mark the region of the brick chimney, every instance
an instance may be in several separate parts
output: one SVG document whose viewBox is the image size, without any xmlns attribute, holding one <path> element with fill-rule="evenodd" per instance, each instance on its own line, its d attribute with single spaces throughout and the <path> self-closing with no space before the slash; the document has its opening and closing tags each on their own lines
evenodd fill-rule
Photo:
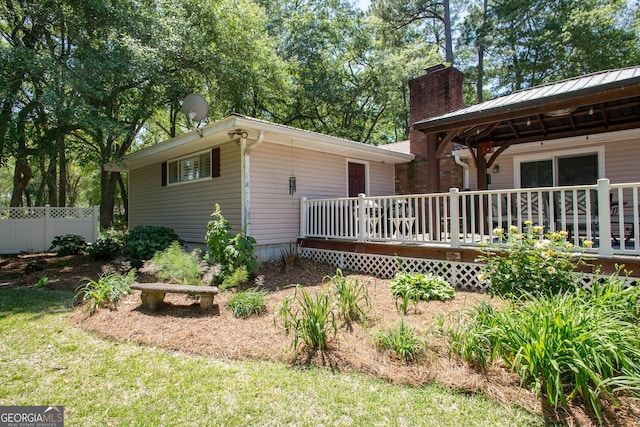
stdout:
<svg viewBox="0 0 640 427">
<path fill-rule="evenodd" d="M 410 152 L 415 155 L 415 159 L 410 164 L 396 165 L 396 194 L 441 192 L 447 191 L 452 187 L 462 188 L 462 172 L 460 167 L 456 165 L 451 154 L 452 142 L 445 150 L 437 165 L 437 170 L 428 170 L 427 161 L 430 152 L 427 142 L 427 138 L 436 139 L 435 135 L 426 135 L 422 132 L 413 129 L 413 123 L 427 118 L 439 116 L 463 108 L 463 74 L 457 69 L 440 64 L 426 69 L 424 75 L 409 81 L 410 109 Z M 428 188 L 429 175 L 439 183 L 438 188 Z"/>
</svg>

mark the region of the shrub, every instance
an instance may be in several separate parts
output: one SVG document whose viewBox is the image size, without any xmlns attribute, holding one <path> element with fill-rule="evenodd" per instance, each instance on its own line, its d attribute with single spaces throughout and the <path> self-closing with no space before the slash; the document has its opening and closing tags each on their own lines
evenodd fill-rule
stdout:
<svg viewBox="0 0 640 427">
<path fill-rule="evenodd" d="M 341 270 L 337 268 L 335 276 L 326 277 L 335 295 L 338 312 L 339 317 L 349 323 L 351 322 L 363 320 L 371 307 L 371 303 L 366 284 L 361 282 L 356 279 L 348 279 L 344 277 Z"/>
<path fill-rule="evenodd" d="M 558 294 L 575 288 L 576 283 L 574 270 L 585 262 L 582 256 L 567 239 L 568 233 L 563 231 L 551 233 L 544 235 L 542 226 L 533 226 L 531 221 L 525 221 L 525 229 L 522 233 L 517 227 L 513 226 L 506 232 L 500 226 L 492 231 L 498 240 L 498 244 L 488 243 L 482 247 L 482 254 L 478 259 L 486 264 L 478 279 L 490 281 L 489 294 L 509 298 L 515 298 L 524 295 Z M 588 245 L 592 242 L 584 242 Z"/>
<path fill-rule="evenodd" d="M 243 266 L 249 275 L 258 269 L 258 264 L 254 249 L 256 241 L 251 236 L 247 236 L 243 231 L 234 235 L 231 231 L 229 223 L 223 216 L 219 205 L 216 203 L 214 213 L 212 214 L 213 220 L 209 221 L 205 238 L 208 249 L 207 258 L 212 260 L 220 266 L 220 276 L 217 280 L 221 281 Z"/>
<path fill-rule="evenodd" d="M 125 233 L 121 231 L 113 229 L 109 229 L 102 232 L 95 243 L 88 245 L 87 252 L 91 259 L 96 260 L 113 260 L 121 254 L 124 244 Z"/>
<path fill-rule="evenodd" d="M 638 288 L 625 290 L 622 282 L 615 279 L 607 279 L 603 285 L 595 285 L 592 293 L 578 289 L 558 295 L 528 299 L 506 306 L 501 311 L 489 311 L 482 307 L 469 319 L 469 323 L 454 326 L 449 334 L 452 351 L 464 358 L 485 367 L 490 360 L 499 359 L 509 368 L 518 373 L 533 390 L 544 393 L 549 403 L 555 407 L 561 405 L 567 408 L 569 399 L 578 396 L 584 399 L 597 416 L 601 418 L 600 397 L 614 398 L 614 392 L 625 391 L 638 396 L 640 392 L 640 330 L 637 314 L 637 303 L 640 293 Z"/>
<path fill-rule="evenodd" d="M 122 297 L 130 293 L 130 287 L 135 279 L 135 270 L 130 270 L 126 276 L 116 273 L 103 275 L 96 281 L 88 279 L 86 283 L 77 289 L 75 295 L 76 300 L 81 299 L 83 303 L 88 303 L 89 316 L 93 315 L 97 308 L 105 305 L 112 304 L 113 308 L 117 310 L 117 305 Z"/>
<path fill-rule="evenodd" d="M 337 333 L 337 327 L 331 305 L 330 295 L 326 292 L 317 292 L 312 296 L 305 289 L 298 285 L 294 294 L 285 299 L 277 312 L 287 333 L 293 331 L 293 339 L 292 346 L 297 353 L 303 347 L 308 350 L 316 350 L 323 351 L 327 350 L 330 336 L 333 331 L 334 338 Z"/>
<path fill-rule="evenodd" d="M 84 237 L 78 235 L 68 234 L 63 236 L 55 236 L 49 249 L 50 250 L 55 250 L 59 256 L 73 255 L 80 254 L 84 252 L 87 246 L 87 244 Z"/>
<path fill-rule="evenodd" d="M 225 277 L 222 282 L 219 286 L 220 290 L 225 290 L 239 285 L 245 282 L 249 279 L 249 274 L 245 266 L 241 266 Z"/>
<path fill-rule="evenodd" d="M 376 335 L 374 340 L 376 347 L 385 350 L 391 350 L 406 362 L 410 362 L 416 360 L 419 355 L 424 351 L 425 346 L 424 342 L 416 333 L 415 328 L 408 327 L 404 322 L 402 318 L 396 328 L 380 332 Z"/>
<path fill-rule="evenodd" d="M 236 293 L 231 299 L 228 304 L 229 307 L 232 311 L 234 317 L 239 318 L 245 318 L 254 315 L 258 315 L 264 312 L 266 307 L 265 297 L 267 293 L 265 290 L 251 289 Z"/>
<path fill-rule="evenodd" d="M 128 231 L 124 248 L 123 253 L 129 257 L 136 260 L 150 260 L 156 252 L 165 250 L 172 242 L 176 241 L 182 244 L 184 243 L 175 232 L 171 228 L 159 226 L 137 226 Z"/>
<path fill-rule="evenodd" d="M 174 240 L 165 250 L 155 253 L 151 261 L 156 271 L 156 275 L 162 280 L 175 281 L 188 285 L 201 285 L 201 280 L 200 259 L 195 253 L 185 253 L 182 245 L 178 242 Z"/>
<path fill-rule="evenodd" d="M 397 310 L 402 314 L 407 314 L 409 303 L 413 303 L 415 308 L 420 300 L 428 301 L 433 299 L 444 300 L 453 298 L 455 292 L 451 285 L 442 277 L 429 273 L 424 274 L 400 272 L 395 275 L 391 282 L 390 289 L 395 298 L 396 306 Z"/>
</svg>

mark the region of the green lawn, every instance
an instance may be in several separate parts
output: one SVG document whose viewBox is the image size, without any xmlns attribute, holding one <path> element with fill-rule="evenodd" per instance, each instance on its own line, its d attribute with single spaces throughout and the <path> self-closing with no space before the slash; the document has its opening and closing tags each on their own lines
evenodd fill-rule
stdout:
<svg viewBox="0 0 640 427">
<path fill-rule="evenodd" d="M 0 297 L 0 405 L 64 405 L 66 426 L 123 425 L 129 426 L 298 425 L 460 426 L 543 425 L 542 420 L 519 409 L 504 408 L 483 397 L 455 393 L 435 386 L 420 388 L 393 385 L 361 375 L 336 373 L 316 368 L 302 369 L 268 362 L 235 362 L 174 353 L 133 344 L 121 344 L 97 338 L 74 327 L 66 318 L 70 310 L 71 294 L 40 289 L 1 289 Z"/>
</svg>

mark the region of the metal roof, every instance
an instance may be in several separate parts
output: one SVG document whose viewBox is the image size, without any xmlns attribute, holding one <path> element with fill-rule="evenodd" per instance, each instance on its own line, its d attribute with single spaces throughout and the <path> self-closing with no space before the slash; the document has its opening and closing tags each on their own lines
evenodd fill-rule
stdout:
<svg viewBox="0 0 640 427">
<path fill-rule="evenodd" d="M 448 124 L 465 125 L 462 122 L 496 114 L 508 112 L 529 111 L 536 108 L 546 108 L 545 112 L 552 112 L 555 105 L 573 98 L 607 92 L 636 86 L 638 90 L 631 90 L 635 96 L 640 95 L 640 66 L 602 71 L 522 90 L 491 100 L 462 109 L 439 116 L 425 119 L 414 123 L 414 128 L 425 131 L 432 127 Z"/>
</svg>

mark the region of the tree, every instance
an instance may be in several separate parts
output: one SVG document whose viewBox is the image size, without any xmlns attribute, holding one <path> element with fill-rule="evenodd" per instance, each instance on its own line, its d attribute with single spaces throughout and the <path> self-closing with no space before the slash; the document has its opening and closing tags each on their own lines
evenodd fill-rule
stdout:
<svg viewBox="0 0 640 427">
<path fill-rule="evenodd" d="M 490 54 L 498 78 L 497 85 L 509 91 L 513 91 L 582 74 L 630 65 L 637 59 L 638 35 L 625 17 L 629 14 L 627 2 L 623 0 L 567 0 L 560 2 L 550 2 L 542 0 L 504 0 L 499 2 L 490 2 L 489 9 L 493 38 Z"/>
<path fill-rule="evenodd" d="M 452 23 L 449 0 L 433 1 L 435 0 L 373 0 L 371 4 L 371 12 L 388 24 L 394 30 L 399 30 L 414 24 L 422 27 L 426 33 L 426 25 L 433 24 L 432 32 L 438 45 L 444 44 L 443 49 L 445 53 L 445 61 L 450 64 L 454 64 L 454 58 L 452 32 Z M 441 31 L 444 38 L 444 43 L 441 43 Z"/>
</svg>

